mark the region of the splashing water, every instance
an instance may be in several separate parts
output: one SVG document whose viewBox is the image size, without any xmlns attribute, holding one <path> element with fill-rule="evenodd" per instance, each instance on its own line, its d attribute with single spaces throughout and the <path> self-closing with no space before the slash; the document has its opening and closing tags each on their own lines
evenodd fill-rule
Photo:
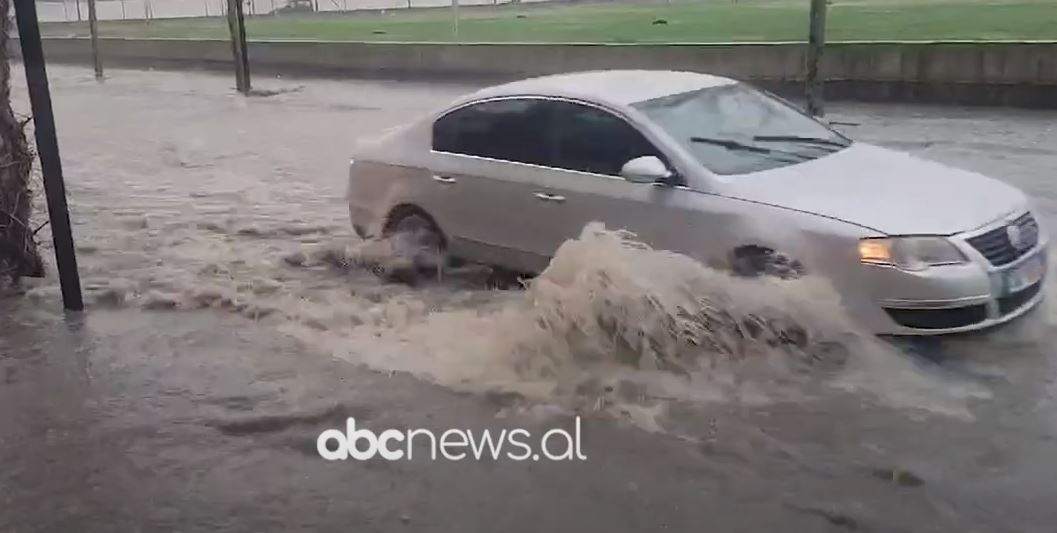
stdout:
<svg viewBox="0 0 1057 533">
<path fill-rule="evenodd" d="M 169 261 L 134 271 L 135 276 L 86 285 L 95 306 L 136 306 L 159 311 L 215 308 L 267 323 L 311 346 L 383 372 L 405 372 L 444 386 L 475 392 L 500 392 L 516 404 L 544 404 L 577 410 L 590 409 L 617 412 L 641 427 L 656 429 L 665 405 L 677 402 L 692 404 L 727 401 L 755 404 L 804 400 L 836 391 L 870 396 L 889 405 L 965 415 L 964 400 L 981 392 L 928 373 L 893 347 L 858 329 L 847 317 L 833 288 L 823 279 L 811 276 L 795 280 L 738 277 L 703 265 L 684 255 L 650 248 L 625 231 L 611 231 L 596 222 L 559 248 L 547 269 L 520 291 L 485 290 L 488 268 L 474 265 L 447 272 L 439 283 L 434 272 L 417 279 L 414 287 L 379 280 L 411 280 L 416 269 L 390 242 L 319 238 L 311 233 L 302 236 L 300 249 L 292 252 L 286 239 L 238 238 L 221 247 L 212 239 L 190 239 L 170 252 Z M 229 227 L 222 235 L 246 233 Z"/>
<path fill-rule="evenodd" d="M 385 371 L 403 371 L 447 386 L 474 391 L 500 390 L 573 409 L 611 409 L 652 430 L 665 402 L 739 401 L 764 402 L 797 400 L 830 389 L 868 393 L 885 403 L 964 415 L 960 400 L 977 393 L 940 385 L 890 346 L 857 329 L 840 306 L 839 297 L 825 280 L 810 276 L 797 280 L 738 277 L 706 267 L 684 255 L 652 249 L 625 231 L 611 231 L 594 222 L 560 248 L 547 269 L 529 283 L 524 292 L 492 291 L 483 304 L 444 309 L 431 308 L 412 293 L 399 294 L 380 303 L 347 328 L 328 321 L 326 335 L 295 320 L 283 329 L 311 343 L 324 346 L 338 356 Z M 353 255 L 364 248 L 348 248 Z"/>
<path fill-rule="evenodd" d="M 612 359 L 645 370 L 659 369 L 688 374 L 733 361 L 782 353 L 786 362 L 813 365 L 835 354 L 825 348 L 837 338 L 856 334 L 853 327 L 842 318 L 836 296 L 826 285 L 813 278 L 794 283 L 769 278 L 745 279 L 707 268 L 684 255 L 652 249 L 624 231 L 607 231 L 599 223 L 586 226 L 580 238 L 564 244 L 547 270 L 530 287 L 529 294 L 538 327 L 550 338 L 562 344 L 559 349 L 582 359 L 601 360 Z"/>
</svg>

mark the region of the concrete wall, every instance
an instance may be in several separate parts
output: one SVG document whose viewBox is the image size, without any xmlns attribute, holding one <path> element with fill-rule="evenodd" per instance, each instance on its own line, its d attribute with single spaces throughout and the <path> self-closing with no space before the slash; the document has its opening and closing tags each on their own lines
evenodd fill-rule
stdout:
<svg viewBox="0 0 1057 533">
<path fill-rule="evenodd" d="M 684 44 L 483 44 L 373 43 L 303 41 L 256 41 L 249 43 L 252 68 L 269 72 L 310 72 L 338 75 L 430 78 L 462 77 L 504 79 L 580 70 L 616 68 L 659 68 L 708 72 L 728 76 L 787 92 L 800 91 L 805 49 L 804 43 Z M 922 101 L 1057 108 L 1057 42 L 849 42 L 828 44 L 822 67 L 830 97 L 876 100 Z M 145 39 L 101 39 L 104 62 L 112 64 L 166 67 L 225 67 L 231 60 L 230 42 L 222 40 Z M 84 38 L 46 38 L 45 51 L 50 62 L 89 62 L 89 42 Z"/>
</svg>

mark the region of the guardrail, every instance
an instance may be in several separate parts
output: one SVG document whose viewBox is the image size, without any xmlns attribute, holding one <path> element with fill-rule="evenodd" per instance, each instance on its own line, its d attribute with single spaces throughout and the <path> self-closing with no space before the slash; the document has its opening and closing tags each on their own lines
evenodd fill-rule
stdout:
<svg viewBox="0 0 1057 533">
<path fill-rule="evenodd" d="M 272 72 L 297 72 L 399 78 L 444 78 L 507 79 L 579 70 L 633 68 L 700 71 L 737 78 L 784 92 L 801 90 L 806 42 L 663 44 L 531 43 L 408 43 L 304 41 L 250 41 L 249 52 L 252 68 Z M 828 42 L 820 69 L 829 98 L 892 101 L 913 101 L 1057 108 L 1057 41 L 958 41 L 902 42 Z M 110 64 L 171 68 L 218 67 L 229 68 L 233 58 L 229 40 L 104 38 L 100 40 L 102 57 Z M 87 38 L 46 38 L 44 44 L 48 61 L 82 63 L 90 62 L 90 46 Z"/>
</svg>

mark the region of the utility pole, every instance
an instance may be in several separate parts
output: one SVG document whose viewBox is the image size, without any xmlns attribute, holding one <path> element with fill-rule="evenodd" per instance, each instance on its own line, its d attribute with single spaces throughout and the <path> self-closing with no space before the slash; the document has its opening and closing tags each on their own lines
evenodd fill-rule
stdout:
<svg viewBox="0 0 1057 533">
<path fill-rule="evenodd" d="M 96 81 L 97 80 L 101 81 L 103 78 L 103 68 L 99 52 L 98 31 L 96 8 L 96 0 L 87 0 L 88 4 L 89 26 L 90 31 L 92 54 Z"/>
<path fill-rule="evenodd" d="M 452 0 L 453 24 L 453 31 L 455 40 L 459 40 L 459 0 Z"/>
<path fill-rule="evenodd" d="M 238 36 L 241 49 L 241 66 L 245 87 L 243 94 L 248 95 L 251 89 L 247 39 L 242 0 L 236 0 L 236 8 L 238 31 Z"/>
<path fill-rule="evenodd" d="M 231 37 L 237 90 L 244 95 L 248 95 L 251 88 L 244 18 L 241 0 L 227 0 L 227 20 Z"/>
<path fill-rule="evenodd" d="M 811 0 L 808 50 L 806 58 L 806 73 L 805 80 L 806 84 L 807 110 L 810 115 L 819 117 L 823 116 L 823 84 L 819 77 L 819 67 L 825 44 L 827 0 Z"/>
<path fill-rule="evenodd" d="M 35 0 L 14 0 L 22 56 L 34 124 L 36 142 L 43 180 L 64 308 L 73 311 L 81 311 L 84 307 L 69 216 L 60 156 L 36 9 Z"/>
<path fill-rule="evenodd" d="M 75 0 L 77 19 L 79 22 L 82 21 L 82 17 L 80 3 L 81 0 Z"/>
</svg>

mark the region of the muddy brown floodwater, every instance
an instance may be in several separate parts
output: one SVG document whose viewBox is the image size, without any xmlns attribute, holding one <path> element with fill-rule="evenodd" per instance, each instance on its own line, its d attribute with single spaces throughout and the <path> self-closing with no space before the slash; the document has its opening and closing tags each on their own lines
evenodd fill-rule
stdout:
<svg viewBox="0 0 1057 533">
<path fill-rule="evenodd" d="M 835 295 L 821 281 L 738 281 L 679 257 L 630 245 L 620 232 L 591 228 L 563 248 L 546 272 L 526 290 L 489 290 L 484 269 L 469 267 L 415 287 L 384 283 L 362 267 L 373 253 L 352 235 L 343 198 L 346 161 L 355 140 L 407 120 L 473 88 L 467 85 L 359 81 L 259 79 L 270 96 L 235 97 L 228 77 L 205 73 L 114 70 L 98 85 L 86 69 L 52 66 L 50 75 L 89 312 L 63 316 L 53 276 L 0 301 L 0 532 L 46 531 L 723 531 L 1054 532 L 1057 516 L 1057 316 L 1049 304 L 1000 330 L 902 349 L 864 334 L 846 321 Z M 1050 227 L 1057 221 L 1057 113 L 930 107 L 836 105 L 830 114 L 850 136 L 992 175 L 1027 190 Z M 493 429 L 569 427 L 575 415 L 584 417 L 584 462 L 448 461 L 326 462 L 315 451 L 315 436 L 351 417 L 370 428 Z M 808 334 L 803 349 L 738 336 L 732 328 L 749 315 L 797 326 Z M 18 108 L 27 109 L 24 86 L 18 85 Z M 693 345 L 680 332 L 698 331 Z"/>
</svg>

